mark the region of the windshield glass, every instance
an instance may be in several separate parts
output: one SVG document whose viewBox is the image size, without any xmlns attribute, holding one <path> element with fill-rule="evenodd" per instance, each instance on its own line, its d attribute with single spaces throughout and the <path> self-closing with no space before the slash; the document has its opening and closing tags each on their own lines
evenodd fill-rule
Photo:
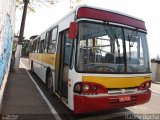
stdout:
<svg viewBox="0 0 160 120">
<path fill-rule="evenodd" d="M 112 26 L 105 23 L 103 24 L 98 23 L 80 22 L 79 25 L 79 35 L 77 47 L 76 70 L 80 72 L 89 72 L 110 73 L 115 73 L 119 72 L 123 73 L 130 72 L 150 72 L 149 65 L 149 61 L 147 45 L 146 40 L 146 34 L 128 29 L 123 29 L 122 27 Z M 125 35 L 122 34 L 124 33 Z"/>
</svg>

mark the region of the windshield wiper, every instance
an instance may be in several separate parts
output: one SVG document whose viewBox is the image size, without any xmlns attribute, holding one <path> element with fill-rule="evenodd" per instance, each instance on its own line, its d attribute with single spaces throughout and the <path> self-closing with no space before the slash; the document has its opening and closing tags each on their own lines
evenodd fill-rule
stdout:
<svg viewBox="0 0 160 120">
<path fill-rule="evenodd" d="M 129 58 L 131 61 L 131 47 L 135 46 L 134 45 L 134 41 L 135 43 L 138 38 L 138 28 L 136 28 L 136 31 L 134 31 L 133 30 L 131 35 L 128 34 L 129 48 Z M 135 34 L 133 34 L 133 32 L 135 32 Z"/>
<path fill-rule="evenodd" d="M 120 45 L 118 40 L 118 38 L 116 34 L 110 25 L 109 22 L 106 21 L 104 21 L 104 28 L 105 28 L 105 30 L 108 35 L 112 39 L 116 41 L 116 44 L 117 44 L 118 56 L 119 59 L 118 59 L 118 62 L 120 63 Z M 108 24 L 106 25 L 106 23 Z M 106 27 L 108 27 L 106 28 Z M 109 28 L 107 29 L 107 28 Z M 109 31 L 108 31 L 109 30 Z M 110 34 L 111 33 L 111 34 Z"/>
<path fill-rule="evenodd" d="M 138 38 L 138 28 L 136 28 L 136 31 L 134 31 L 133 30 L 131 35 L 128 35 L 128 39 L 130 43 L 129 46 L 132 47 L 133 47 L 134 43 L 134 41 L 135 43 Z M 133 32 L 135 32 L 135 34 L 133 34 Z"/>
</svg>

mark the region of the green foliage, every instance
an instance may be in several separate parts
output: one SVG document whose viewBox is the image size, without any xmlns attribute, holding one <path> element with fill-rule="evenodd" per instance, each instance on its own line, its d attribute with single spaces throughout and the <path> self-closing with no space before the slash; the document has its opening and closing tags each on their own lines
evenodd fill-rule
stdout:
<svg viewBox="0 0 160 120">
<path fill-rule="evenodd" d="M 17 46 L 18 42 L 17 41 L 13 41 L 13 44 L 12 51 L 16 51 Z"/>
<path fill-rule="evenodd" d="M 31 45 L 30 40 L 23 40 L 22 45 L 22 56 L 28 56 L 31 48 Z"/>
<path fill-rule="evenodd" d="M 44 6 L 48 7 L 48 5 L 53 5 L 59 1 L 57 0 L 29 0 L 28 9 L 29 12 L 35 12 L 35 7 L 40 6 Z M 22 10 L 24 5 L 23 2 L 24 4 L 24 0 L 16 0 L 16 7 L 20 10 Z"/>
<path fill-rule="evenodd" d="M 24 49 L 25 50 L 30 48 L 30 40 L 23 40 L 22 45 L 22 49 Z"/>
<path fill-rule="evenodd" d="M 23 10 L 24 2 L 23 0 L 16 0 L 16 6 L 19 10 Z M 29 12 L 35 12 L 35 11 L 34 7 L 31 3 L 35 1 L 36 0 L 29 0 L 28 9 Z"/>
<path fill-rule="evenodd" d="M 29 0 L 28 10 L 32 12 L 35 12 L 35 7 L 40 6 L 44 6 L 49 7 L 50 5 L 54 5 L 60 1 L 61 0 Z M 25 0 L 16 0 L 16 5 L 18 9 L 22 10 L 23 8 L 24 3 L 23 5 L 24 1 Z M 78 4 L 83 0 L 71 0 L 69 1 L 77 4 Z"/>
</svg>

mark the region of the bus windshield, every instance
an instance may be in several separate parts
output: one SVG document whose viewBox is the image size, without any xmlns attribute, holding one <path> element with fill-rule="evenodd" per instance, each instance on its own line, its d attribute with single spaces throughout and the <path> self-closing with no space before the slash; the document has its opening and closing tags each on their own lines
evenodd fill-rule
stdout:
<svg viewBox="0 0 160 120">
<path fill-rule="evenodd" d="M 80 22 L 79 25 L 79 34 L 77 47 L 76 64 L 76 70 L 79 72 L 83 72 L 110 73 L 143 73 L 150 72 L 149 62 L 148 49 L 146 38 L 146 33 L 140 31 L 135 29 L 129 29 L 121 27 L 105 24 L 90 22 Z"/>
</svg>

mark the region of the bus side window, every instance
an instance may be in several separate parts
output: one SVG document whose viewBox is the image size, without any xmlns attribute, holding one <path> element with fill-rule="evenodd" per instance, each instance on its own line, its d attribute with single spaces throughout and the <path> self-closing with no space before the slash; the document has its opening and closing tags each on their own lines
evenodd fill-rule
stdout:
<svg viewBox="0 0 160 120">
<path fill-rule="evenodd" d="M 40 39 L 38 38 L 36 46 L 36 53 L 39 53 L 39 49 Z"/>
<path fill-rule="evenodd" d="M 51 34 L 50 39 L 51 40 L 47 43 L 49 43 L 48 46 L 48 53 L 55 53 L 56 47 L 57 31 L 57 27 L 53 28 L 50 32 L 50 36 Z"/>
<path fill-rule="evenodd" d="M 34 50 L 35 42 L 33 42 L 32 47 L 32 53 L 34 53 Z"/>
<path fill-rule="evenodd" d="M 45 48 L 44 52 L 47 53 L 48 53 L 48 48 L 49 42 L 48 44 L 49 40 L 49 32 L 47 32 L 45 38 Z"/>
<path fill-rule="evenodd" d="M 33 53 L 37 52 L 36 51 L 36 47 L 37 41 L 36 39 L 33 43 Z"/>
<path fill-rule="evenodd" d="M 40 46 L 39 53 L 44 53 L 44 40 L 41 40 L 40 42 Z"/>
<path fill-rule="evenodd" d="M 73 39 L 69 39 L 68 36 L 68 31 L 66 31 L 65 34 L 64 39 L 65 37 L 65 43 L 64 48 L 65 46 L 64 53 L 65 53 L 64 56 L 65 54 L 64 59 L 64 64 L 69 65 L 70 69 L 71 68 L 71 64 L 72 58 L 71 59 L 72 54 L 73 44 Z"/>
</svg>

